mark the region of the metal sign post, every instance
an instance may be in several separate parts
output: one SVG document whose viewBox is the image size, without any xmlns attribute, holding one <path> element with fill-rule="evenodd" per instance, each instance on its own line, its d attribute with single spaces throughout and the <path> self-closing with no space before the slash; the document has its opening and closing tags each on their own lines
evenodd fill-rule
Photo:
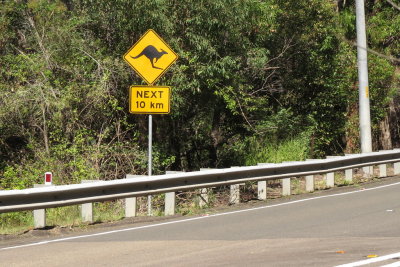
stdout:
<svg viewBox="0 0 400 267">
<path fill-rule="evenodd" d="M 148 134 L 148 175 L 151 176 L 152 176 L 152 115 L 149 115 Z M 150 194 L 148 197 L 148 216 L 152 216 L 152 197 Z"/>
<path fill-rule="evenodd" d="M 129 93 L 129 112 L 135 114 L 149 114 L 148 135 L 148 175 L 152 176 L 152 114 L 170 114 L 170 104 L 171 88 L 167 86 L 152 86 L 167 70 L 179 57 L 155 31 L 150 29 L 126 52 L 123 58 L 137 73 L 141 77 L 145 80 L 148 86 L 141 86 L 137 85 L 131 86 Z M 148 195 L 148 216 L 152 216 L 152 196 Z"/>
</svg>

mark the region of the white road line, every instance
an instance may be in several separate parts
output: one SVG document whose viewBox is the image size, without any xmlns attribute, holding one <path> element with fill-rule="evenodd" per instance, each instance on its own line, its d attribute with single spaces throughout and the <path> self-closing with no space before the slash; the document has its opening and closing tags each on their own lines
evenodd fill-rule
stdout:
<svg viewBox="0 0 400 267">
<path fill-rule="evenodd" d="M 382 266 L 380 267 L 400 267 L 400 261 L 398 262 L 397 262 L 390 264 Z"/>
<path fill-rule="evenodd" d="M 369 264 L 383 261 L 391 259 L 400 257 L 400 252 L 398 253 L 396 253 L 383 256 L 369 259 L 355 262 L 341 265 L 335 266 L 336 267 L 349 267 L 360 266 Z M 384 265 L 387 266 L 393 266 L 391 265 Z M 395 266 L 400 266 L 400 265 L 392 265 Z"/>
<path fill-rule="evenodd" d="M 129 231 L 133 231 L 142 229 L 151 228 L 167 225 L 192 221 L 205 219 L 213 217 L 223 216 L 227 215 L 240 213 L 258 210 L 288 205 L 309 201 L 340 196 L 347 195 L 380 189 L 393 186 L 400 185 L 400 181 L 392 184 L 384 185 L 372 188 L 362 189 L 355 191 L 341 193 L 329 195 L 310 198 L 292 201 L 273 205 L 259 207 L 241 210 L 209 215 L 201 217 L 190 218 L 186 219 L 154 224 L 123 229 L 103 232 L 99 233 L 70 237 L 55 239 L 21 245 L 0 248 L 0 251 L 41 245 L 58 242 L 67 241 L 78 239 L 111 234 Z M 352 264 L 348 266 L 353 266 Z"/>
</svg>

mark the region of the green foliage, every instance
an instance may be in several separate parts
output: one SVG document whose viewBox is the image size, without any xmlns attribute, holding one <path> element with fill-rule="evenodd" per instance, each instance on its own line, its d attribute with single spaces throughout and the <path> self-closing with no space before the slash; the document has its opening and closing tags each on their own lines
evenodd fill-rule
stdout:
<svg viewBox="0 0 400 267">
<path fill-rule="evenodd" d="M 33 215 L 31 211 L 26 211 L 22 212 L 18 212 L 4 213 L 0 214 L 0 234 L 8 234 L 19 233 L 25 231 L 30 228 L 33 228 Z"/>
<path fill-rule="evenodd" d="M 154 116 L 154 173 L 159 174 L 168 169 L 193 170 L 202 167 L 225 167 L 264 161 L 276 162 L 341 153 L 345 150 L 357 151 L 358 145 L 356 49 L 352 44 L 355 39 L 354 1 L 339 2 L 336 7 L 333 1 L 233 0 L 178 1 L 168 0 L 132 1 L 128 0 L 104 1 L 82 0 L 66 1 L 31 0 L 27 1 L 3 1 L 0 13 L 0 135 L 0 186 L 4 189 L 16 189 L 28 187 L 41 181 L 44 171 L 53 171 L 56 184 L 78 183 L 84 179 L 110 179 L 123 178 L 126 173 L 145 174 L 147 167 L 147 116 L 127 114 L 129 85 L 144 83 L 122 60 L 122 56 L 147 29 L 152 28 L 160 34 L 179 55 L 179 59 L 158 83 L 173 86 L 171 115 Z M 384 1 L 367 1 L 367 16 L 369 44 L 376 53 L 370 56 L 370 85 L 372 120 L 376 133 L 380 122 L 386 115 L 388 104 L 397 93 L 399 81 L 394 58 L 398 57 L 400 47 L 398 41 L 400 25 L 398 12 Z"/>
</svg>

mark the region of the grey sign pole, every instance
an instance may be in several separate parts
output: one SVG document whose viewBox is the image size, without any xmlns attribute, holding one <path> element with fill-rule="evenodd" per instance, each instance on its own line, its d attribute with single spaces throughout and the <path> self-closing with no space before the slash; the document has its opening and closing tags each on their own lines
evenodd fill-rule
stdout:
<svg viewBox="0 0 400 267">
<path fill-rule="evenodd" d="M 369 97 L 368 76 L 367 53 L 366 30 L 365 23 L 365 19 L 364 0 L 356 0 L 356 17 L 357 39 L 357 58 L 358 66 L 359 88 L 359 117 L 361 149 L 362 153 L 372 152 L 371 124 L 370 119 L 370 102 Z"/>
<path fill-rule="evenodd" d="M 148 132 L 149 130 L 148 137 L 148 175 L 151 176 L 152 176 L 152 115 L 149 115 L 149 119 Z M 148 197 L 148 216 L 152 216 L 152 197 L 150 194 Z"/>
</svg>

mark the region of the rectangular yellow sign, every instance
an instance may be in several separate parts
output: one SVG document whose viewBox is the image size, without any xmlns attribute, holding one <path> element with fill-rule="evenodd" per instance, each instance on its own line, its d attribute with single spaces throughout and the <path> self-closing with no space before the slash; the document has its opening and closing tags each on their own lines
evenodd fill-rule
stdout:
<svg viewBox="0 0 400 267">
<path fill-rule="evenodd" d="M 139 114 L 170 114 L 170 104 L 171 88 L 167 86 L 135 86 L 130 86 L 129 109 L 130 113 Z"/>
</svg>

